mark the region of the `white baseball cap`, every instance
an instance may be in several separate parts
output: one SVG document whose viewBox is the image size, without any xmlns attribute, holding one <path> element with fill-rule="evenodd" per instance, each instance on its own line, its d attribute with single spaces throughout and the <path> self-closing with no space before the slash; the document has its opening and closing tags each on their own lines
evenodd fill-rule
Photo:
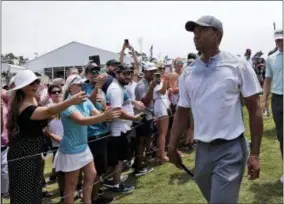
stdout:
<svg viewBox="0 0 284 204">
<path fill-rule="evenodd" d="M 65 85 L 63 87 L 63 91 L 64 91 L 68 90 L 71 85 L 74 84 L 82 84 L 86 82 L 88 80 L 80 75 L 76 74 L 73 75 L 70 75 L 66 80 Z"/>
<path fill-rule="evenodd" d="M 82 84 L 86 82 L 87 80 L 87 79 L 81 76 L 76 74 L 77 75 L 72 75 L 67 78 L 65 85 L 68 87 L 73 84 Z"/>
<path fill-rule="evenodd" d="M 148 63 L 145 63 L 144 67 L 144 71 L 150 71 L 157 70 L 157 68 L 154 63 L 150 62 L 146 62 Z"/>
<path fill-rule="evenodd" d="M 33 71 L 29 70 L 24 70 L 22 71 L 17 73 L 14 77 L 14 82 L 15 86 L 14 88 L 9 90 L 9 91 L 13 91 L 18 90 L 27 86 L 36 80 L 40 80 L 39 77 L 37 77 Z M 11 81 L 13 81 L 12 79 Z"/>
<path fill-rule="evenodd" d="M 275 30 L 274 33 L 274 40 L 281 39 L 283 39 L 283 30 Z"/>
</svg>

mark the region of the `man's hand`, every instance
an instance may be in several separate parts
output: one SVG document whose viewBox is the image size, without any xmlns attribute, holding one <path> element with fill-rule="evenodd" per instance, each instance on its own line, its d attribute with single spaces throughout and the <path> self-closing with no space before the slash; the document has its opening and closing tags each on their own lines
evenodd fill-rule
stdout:
<svg viewBox="0 0 284 204">
<path fill-rule="evenodd" d="M 155 88 L 157 84 L 157 80 L 152 80 L 151 85 L 150 83 L 150 88 L 153 89 Z"/>
<path fill-rule="evenodd" d="M 259 178 L 260 172 L 260 163 L 259 158 L 258 156 L 250 155 L 248 161 L 247 160 L 248 174 L 248 179 L 250 180 L 254 180 L 258 178 Z"/>
<path fill-rule="evenodd" d="M 122 48 L 123 52 L 128 46 L 129 45 L 124 43 Z"/>
<path fill-rule="evenodd" d="M 169 148 L 168 153 L 167 155 L 169 159 L 169 163 L 170 162 L 176 166 L 177 168 L 181 169 L 181 166 L 179 166 L 183 163 L 180 155 L 176 148 L 170 147 Z"/>
<path fill-rule="evenodd" d="M 134 51 L 133 47 L 129 44 L 127 45 L 129 46 L 127 46 L 129 50 Z M 134 54 L 134 53 L 133 52 L 133 54 Z"/>
<path fill-rule="evenodd" d="M 145 106 L 143 103 L 144 102 L 138 101 L 133 101 L 133 104 L 136 109 L 140 111 L 144 111 L 146 107 Z"/>
<path fill-rule="evenodd" d="M 264 107 L 265 109 L 264 110 L 268 108 L 268 100 L 265 100 Z"/>
<path fill-rule="evenodd" d="M 105 83 L 107 79 L 107 75 L 105 74 L 100 74 L 96 79 L 96 83 L 97 81 L 96 86 L 100 88 L 105 84 Z"/>
</svg>

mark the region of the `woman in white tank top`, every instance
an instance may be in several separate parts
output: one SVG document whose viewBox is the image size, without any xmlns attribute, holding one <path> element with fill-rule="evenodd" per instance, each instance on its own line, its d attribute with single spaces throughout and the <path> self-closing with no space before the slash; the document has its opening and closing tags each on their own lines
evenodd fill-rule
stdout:
<svg viewBox="0 0 284 204">
<path fill-rule="evenodd" d="M 168 157 L 166 155 L 165 150 L 166 136 L 168 132 L 169 120 L 168 112 L 170 105 L 167 88 L 168 84 L 168 79 L 169 79 L 168 75 L 163 74 L 165 73 L 160 68 L 160 71 L 161 79 L 159 80 L 159 75 L 154 75 L 156 76 L 155 80 L 157 80 L 161 82 L 154 88 L 153 96 L 154 102 L 154 112 L 155 116 L 158 120 L 157 127 L 158 125 L 159 134 L 157 140 L 157 148 L 159 149 L 157 152 L 157 159 L 158 159 L 162 162 L 166 162 L 168 161 Z"/>
</svg>

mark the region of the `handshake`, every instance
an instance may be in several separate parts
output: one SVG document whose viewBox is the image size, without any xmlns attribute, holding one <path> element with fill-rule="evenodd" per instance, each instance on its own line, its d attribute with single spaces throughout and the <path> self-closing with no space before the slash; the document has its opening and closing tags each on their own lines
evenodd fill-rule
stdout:
<svg viewBox="0 0 284 204">
<path fill-rule="evenodd" d="M 109 121 L 120 118 L 122 113 L 121 107 L 109 107 L 109 109 L 108 107 L 104 113 L 103 113 L 105 120 L 105 121 Z M 145 117 L 145 113 L 143 112 L 141 113 L 136 115 L 131 119 L 130 120 L 136 121 L 140 121 Z"/>
</svg>

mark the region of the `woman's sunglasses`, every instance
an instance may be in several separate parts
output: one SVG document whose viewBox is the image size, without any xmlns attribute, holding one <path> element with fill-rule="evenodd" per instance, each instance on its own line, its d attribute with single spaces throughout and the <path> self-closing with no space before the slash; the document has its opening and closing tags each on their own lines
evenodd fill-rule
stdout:
<svg viewBox="0 0 284 204">
<path fill-rule="evenodd" d="M 29 86 L 34 86 L 35 84 L 39 85 L 40 84 L 40 80 L 38 79 L 36 79 L 36 80 L 29 84 Z"/>
<path fill-rule="evenodd" d="M 51 91 L 51 94 L 61 94 L 63 92 L 60 90 L 56 91 Z"/>
</svg>

